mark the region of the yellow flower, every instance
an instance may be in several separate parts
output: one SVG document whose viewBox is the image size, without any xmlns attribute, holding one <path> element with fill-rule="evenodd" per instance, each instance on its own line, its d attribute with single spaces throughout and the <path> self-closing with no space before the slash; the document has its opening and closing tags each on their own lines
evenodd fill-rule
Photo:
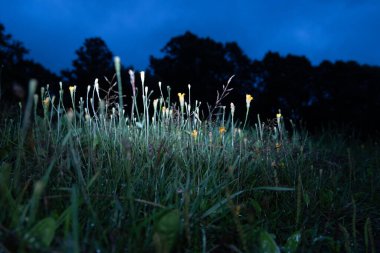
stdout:
<svg viewBox="0 0 380 253">
<path fill-rule="evenodd" d="M 46 97 L 43 102 L 44 106 L 47 107 L 49 106 L 50 102 L 50 98 L 48 97 Z"/>
<path fill-rule="evenodd" d="M 250 103 L 253 99 L 253 98 L 250 94 L 246 94 L 246 101 L 247 107 L 250 107 Z"/>
<path fill-rule="evenodd" d="M 281 118 L 282 117 L 281 113 L 277 113 L 276 116 L 277 118 Z"/>
<path fill-rule="evenodd" d="M 225 127 L 219 127 L 219 131 L 220 135 L 223 135 L 226 131 Z"/>
<path fill-rule="evenodd" d="M 69 89 L 71 97 L 73 97 L 73 95 L 76 89 L 76 86 L 70 86 Z"/>
<path fill-rule="evenodd" d="M 196 139 L 198 135 L 198 131 L 194 129 L 191 134 L 192 137 Z"/>
<path fill-rule="evenodd" d="M 180 102 L 180 106 L 183 107 L 184 107 L 184 99 L 185 93 L 178 93 L 179 100 Z"/>
</svg>

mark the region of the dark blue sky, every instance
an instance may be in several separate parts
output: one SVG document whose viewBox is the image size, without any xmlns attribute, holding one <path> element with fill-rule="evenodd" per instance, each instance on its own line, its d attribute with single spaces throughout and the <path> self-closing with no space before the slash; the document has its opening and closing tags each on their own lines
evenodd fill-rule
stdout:
<svg viewBox="0 0 380 253">
<path fill-rule="evenodd" d="M 261 59 L 268 50 L 276 51 L 284 55 L 288 54 L 305 55 L 316 65 L 323 59 L 336 60 L 355 60 L 361 63 L 380 65 L 380 0 L 302 0 L 292 1 L 274 0 L 256 1 L 252 0 L 238 1 L 222 1 L 170 0 L 164 1 L 152 0 L 146 1 L 96 0 L 0 0 L 0 22 L 5 25 L 6 31 L 22 42 L 30 51 L 30 57 L 56 72 L 71 66 L 71 62 L 75 57 L 75 50 L 81 46 L 85 38 L 99 36 L 104 39 L 113 53 L 121 56 L 122 61 L 128 65 L 132 64 L 141 70 L 149 65 L 149 55 L 159 55 L 159 50 L 174 36 L 182 34 L 187 30 L 203 37 L 208 36 L 220 42 L 236 41 L 251 59 Z"/>
</svg>

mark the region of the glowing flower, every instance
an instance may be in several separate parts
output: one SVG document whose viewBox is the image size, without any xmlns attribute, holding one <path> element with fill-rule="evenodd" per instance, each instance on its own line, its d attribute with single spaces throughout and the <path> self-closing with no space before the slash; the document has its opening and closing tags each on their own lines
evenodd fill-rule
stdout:
<svg viewBox="0 0 380 253">
<path fill-rule="evenodd" d="M 140 73 L 141 80 L 143 85 L 144 85 L 145 77 L 145 73 L 146 72 L 142 71 Z"/>
<path fill-rule="evenodd" d="M 180 103 L 181 108 L 185 107 L 184 106 L 184 99 L 185 93 L 178 93 L 178 95 Z"/>
<path fill-rule="evenodd" d="M 232 117 L 234 116 L 235 108 L 235 106 L 232 102 L 230 105 Z"/>
<path fill-rule="evenodd" d="M 219 131 L 220 135 L 223 135 L 226 131 L 225 127 L 219 127 Z"/>
<path fill-rule="evenodd" d="M 276 119 L 277 117 L 278 119 L 282 117 L 281 113 L 277 113 L 276 115 Z"/>
<path fill-rule="evenodd" d="M 250 103 L 253 99 L 253 98 L 250 94 L 246 94 L 246 102 L 248 109 L 250 107 Z"/>
<path fill-rule="evenodd" d="M 156 111 L 158 103 L 158 99 L 154 99 L 153 102 L 154 111 Z"/>
<path fill-rule="evenodd" d="M 198 131 L 194 129 L 191 134 L 192 137 L 196 139 L 198 135 Z"/>
<path fill-rule="evenodd" d="M 73 97 L 74 94 L 76 90 L 76 86 L 70 86 L 69 89 L 71 97 Z"/>
</svg>

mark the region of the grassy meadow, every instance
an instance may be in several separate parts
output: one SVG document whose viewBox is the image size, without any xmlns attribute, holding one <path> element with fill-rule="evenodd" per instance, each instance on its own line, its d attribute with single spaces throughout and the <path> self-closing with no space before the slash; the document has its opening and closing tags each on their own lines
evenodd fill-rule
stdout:
<svg viewBox="0 0 380 253">
<path fill-rule="evenodd" d="M 234 104 L 223 105 L 223 97 L 228 89 L 228 84 L 223 87 L 212 117 L 204 119 L 200 116 L 201 104 L 191 99 L 191 86 L 185 87 L 183 93 L 167 96 L 166 87 L 162 87 L 161 94 L 152 94 L 146 84 L 134 88 L 133 103 L 124 108 L 120 83 L 119 96 L 114 102 L 100 97 L 98 83 L 88 87 L 87 97 L 81 98 L 76 97 L 76 87 L 61 88 L 58 97 L 52 97 L 47 86 L 36 92 L 36 82 L 31 80 L 27 104 L 20 104 L 17 116 L 1 118 L 0 145 L 0 252 L 271 252 L 378 252 L 380 236 L 380 166 L 379 144 L 374 140 L 361 140 L 339 131 L 326 131 L 318 135 L 308 134 L 280 112 L 269 121 L 265 119 L 247 120 L 248 115 L 255 114 L 253 97 L 247 93 L 245 108 L 235 108 Z M 247 117 L 242 122 L 234 117 L 235 110 L 245 110 Z M 63 104 L 63 96 L 70 96 L 71 103 Z"/>
</svg>

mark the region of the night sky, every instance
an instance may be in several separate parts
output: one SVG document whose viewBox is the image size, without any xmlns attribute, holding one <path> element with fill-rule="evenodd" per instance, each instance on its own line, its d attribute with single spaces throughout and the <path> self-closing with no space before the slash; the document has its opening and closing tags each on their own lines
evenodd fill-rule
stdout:
<svg viewBox="0 0 380 253">
<path fill-rule="evenodd" d="M 193 0 L 135 1 L 110 0 L 106 1 L 84 0 L 0 0 L 0 23 L 5 24 L 6 32 L 12 34 L 14 38 L 23 42 L 25 47 L 31 50 L 29 56 L 55 72 L 71 66 L 71 62 L 75 57 L 75 52 L 83 43 L 85 38 L 99 36 L 104 39 L 112 52 L 116 55 L 120 55 L 123 62 L 127 65 L 133 65 L 139 69 L 148 67 L 150 55 L 159 56 L 160 49 L 174 36 L 182 35 L 187 30 L 203 37 L 208 36 L 217 41 L 223 42 L 236 41 L 251 59 L 261 59 L 268 50 L 279 52 L 283 55 L 289 54 L 305 55 L 315 64 L 319 64 L 321 60 L 355 60 L 361 63 L 380 65 L 380 0 L 339 0 L 285 1 L 277 0 L 255 1 L 251 0 L 239 1 L 197 1 Z"/>
</svg>

